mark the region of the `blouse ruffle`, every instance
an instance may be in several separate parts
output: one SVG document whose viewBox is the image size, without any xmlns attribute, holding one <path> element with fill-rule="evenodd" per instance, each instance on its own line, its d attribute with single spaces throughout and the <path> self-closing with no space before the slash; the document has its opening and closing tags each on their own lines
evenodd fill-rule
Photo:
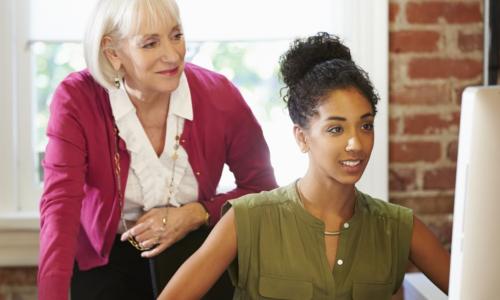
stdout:
<svg viewBox="0 0 500 300">
<path fill-rule="evenodd" d="M 138 117 L 137 118 L 136 110 L 128 96 L 122 84 L 121 89 L 114 89 L 109 92 L 113 114 L 119 131 L 119 135 L 125 142 L 131 157 L 130 169 L 136 177 L 142 193 L 142 197 L 126 197 L 126 201 L 132 201 L 134 206 L 143 206 L 143 210 L 147 211 L 154 207 L 168 205 L 181 206 L 175 197 L 178 192 L 179 185 L 186 172 L 186 169 L 190 167 L 186 151 L 180 147 L 177 151 L 178 158 L 175 163 L 173 191 L 169 191 L 172 170 L 174 162 L 171 158 L 175 135 L 182 133 L 184 119 L 171 113 L 169 108 L 169 114 L 167 120 L 168 129 L 163 153 L 158 157 L 148 138 Z M 172 196 L 168 204 L 166 196 L 169 192 Z M 172 100 L 170 106 L 172 109 Z M 179 128 L 176 128 L 178 122 Z"/>
</svg>

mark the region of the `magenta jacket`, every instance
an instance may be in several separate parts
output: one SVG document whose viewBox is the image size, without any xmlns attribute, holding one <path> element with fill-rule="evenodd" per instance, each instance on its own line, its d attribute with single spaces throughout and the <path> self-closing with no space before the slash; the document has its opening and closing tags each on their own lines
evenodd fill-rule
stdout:
<svg viewBox="0 0 500 300">
<path fill-rule="evenodd" d="M 40 251 L 38 277 L 38 295 L 40 300 L 52 300 L 67 299 L 75 258 L 80 269 L 84 270 L 107 264 L 121 215 L 114 172 L 113 155 L 115 148 L 114 122 L 108 94 L 93 78 L 86 69 L 69 75 L 56 89 L 50 108 L 51 114 L 47 130 L 49 139 L 43 164 L 45 172 L 44 189 L 40 205 L 41 228 L 40 233 Z M 260 127 L 249 108 L 238 91 L 225 77 L 186 62 L 185 70 L 192 98 L 193 112 L 193 121 L 186 120 L 181 138 L 181 144 L 188 154 L 190 164 L 197 178 L 199 187 L 199 200 L 209 211 L 212 226 L 220 217 L 220 207 L 228 200 L 250 193 L 273 189 L 277 186 L 270 163 L 269 152 Z M 216 195 L 216 190 L 225 162 L 235 175 L 237 188 L 227 193 Z M 119 139 L 119 149 L 121 160 L 121 186 L 125 188 L 129 170 L 130 158 L 124 141 Z"/>
</svg>

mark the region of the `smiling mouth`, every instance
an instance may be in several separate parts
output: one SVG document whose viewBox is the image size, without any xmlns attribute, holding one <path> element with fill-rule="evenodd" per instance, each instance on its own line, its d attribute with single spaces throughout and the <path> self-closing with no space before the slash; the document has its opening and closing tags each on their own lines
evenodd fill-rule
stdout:
<svg viewBox="0 0 500 300">
<path fill-rule="evenodd" d="M 355 167 L 359 165 L 360 165 L 361 161 L 362 160 L 343 160 L 345 161 L 341 161 L 340 163 L 345 166 L 350 167 Z"/>
<path fill-rule="evenodd" d="M 167 70 L 164 70 L 156 72 L 157 73 L 163 75 L 169 76 L 173 76 L 176 75 L 179 69 L 179 67 L 175 67 L 175 68 Z"/>
</svg>

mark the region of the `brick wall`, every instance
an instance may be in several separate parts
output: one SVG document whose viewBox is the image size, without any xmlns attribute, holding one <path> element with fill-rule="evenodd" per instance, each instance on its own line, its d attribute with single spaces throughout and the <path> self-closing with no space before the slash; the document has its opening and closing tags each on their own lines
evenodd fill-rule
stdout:
<svg viewBox="0 0 500 300">
<path fill-rule="evenodd" d="M 434 231 L 445 246 L 449 247 L 451 241 L 452 219 L 460 109 L 460 96 L 465 86 L 482 84 L 483 33 L 483 13 L 482 0 L 390 0 L 390 87 L 389 91 L 390 103 L 390 167 L 390 201 L 413 208 L 417 215 Z"/>
<path fill-rule="evenodd" d="M 32 267 L 30 268 L 0 268 L 0 300 L 34 300 L 37 298 L 36 289 L 36 268 Z"/>
</svg>

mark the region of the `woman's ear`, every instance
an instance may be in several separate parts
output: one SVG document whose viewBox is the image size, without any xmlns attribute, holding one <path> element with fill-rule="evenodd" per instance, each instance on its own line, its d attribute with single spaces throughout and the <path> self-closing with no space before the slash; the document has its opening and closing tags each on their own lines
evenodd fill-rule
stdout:
<svg viewBox="0 0 500 300">
<path fill-rule="evenodd" d="M 113 41 L 111 37 L 107 36 L 105 36 L 102 41 L 101 45 L 101 49 L 103 49 L 104 54 L 112 66 L 115 70 L 115 71 L 119 71 L 121 67 L 122 63 L 113 44 Z"/>
<path fill-rule="evenodd" d="M 295 124 L 293 128 L 294 134 L 294 136 L 299 147 L 302 153 L 306 153 L 309 151 L 309 147 L 307 141 L 307 135 L 304 129 L 299 126 L 300 125 Z"/>
</svg>

